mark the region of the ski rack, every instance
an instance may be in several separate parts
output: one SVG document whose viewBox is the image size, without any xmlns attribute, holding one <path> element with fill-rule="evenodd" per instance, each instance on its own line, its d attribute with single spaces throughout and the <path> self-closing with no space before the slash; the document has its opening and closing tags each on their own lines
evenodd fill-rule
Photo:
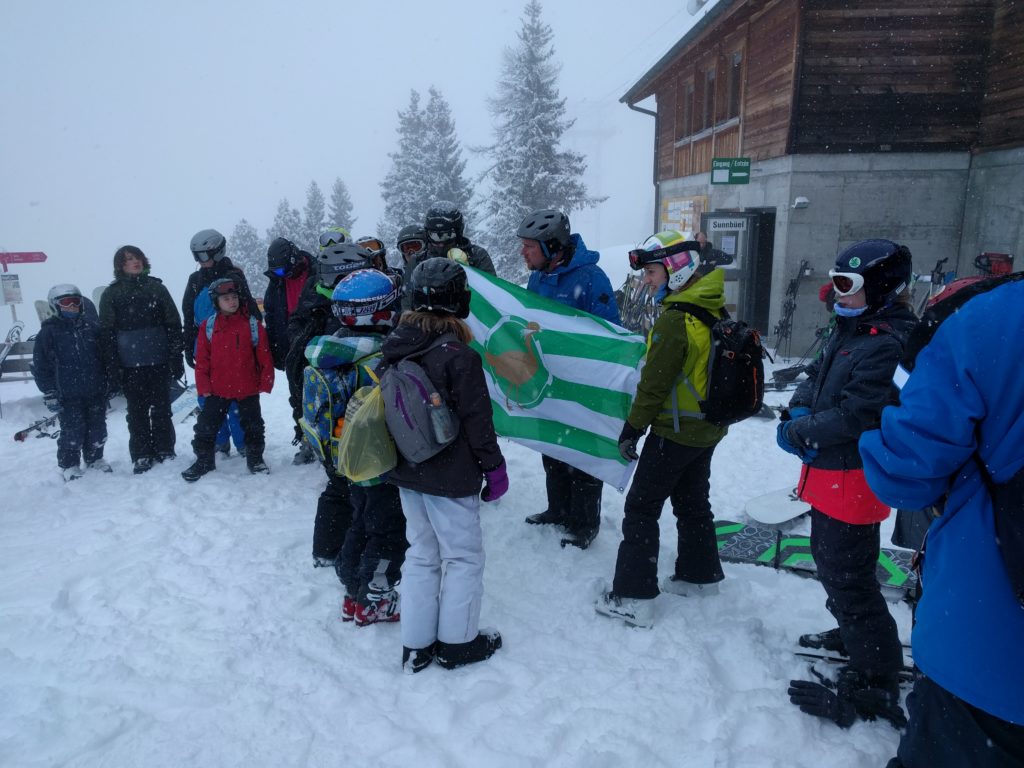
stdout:
<svg viewBox="0 0 1024 768">
<path fill-rule="evenodd" d="M 782 314 L 773 331 L 776 340 L 775 347 L 777 356 L 781 351 L 783 343 L 787 345 L 785 357 L 789 357 L 793 326 L 793 317 L 797 304 L 798 291 L 802 279 L 810 275 L 811 271 L 808 260 L 804 259 L 800 263 L 797 274 L 789 283 L 786 290 L 786 299 L 783 305 Z"/>
</svg>

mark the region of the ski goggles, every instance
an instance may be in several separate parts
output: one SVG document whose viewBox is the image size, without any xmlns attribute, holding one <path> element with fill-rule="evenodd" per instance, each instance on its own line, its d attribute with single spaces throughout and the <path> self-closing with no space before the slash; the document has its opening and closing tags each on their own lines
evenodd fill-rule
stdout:
<svg viewBox="0 0 1024 768">
<path fill-rule="evenodd" d="M 346 242 L 346 237 L 343 233 L 334 231 L 328 231 L 319 235 L 319 245 L 321 249 L 333 246 L 341 243 Z"/>
<path fill-rule="evenodd" d="M 640 248 L 629 251 L 628 255 L 630 267 L 635 270 L 639 270 L 645 265 L 650 263 L 659 262 L 666 258 L 677 254 L 681 252 L 690 250 L 691 242 L 685 241 L 653 250 L 648 250 Z"/>
<path fill-rule="evenodd" d="M 385 250 L 385 245 L 381 240 L 374 238 L 364 238 L 357 241 L 357 245 L 375 254 Z"/>
<path fill-rule="evenodd" d="M 80 296 L 68 295 L 55 299 L 55 304 L 59 310 L 72 311 L 80 310 L 82 305 L 82 299 Z"/>
<path fill-rule="evenodd" d="M 422 239 L 417 239 L 404 240 L 398 246 L 400 251 L 403 255 L 410 256 L 422 252 L 426 247 L 426 242 Z"/>
<path fill-rule="evenodd" d="M 278 277 L 284 277 L 287 272 L 287 267 L 277 267 L 271 270 L 272 274 Z"/>
<path fill-rule="evenodd" d="M 457 239 L 457 234 L 454 230 L 434 231 L 432 230 L 427 233 L 431 242 L 436 243 L 446 243 Z"/>
<path fill-rule="evenodd" d="M 857 273 L 839 272 L 833 269 L 828 273 L 837 296 L 842 297 L 848 296 L 858 292 L 864 287 L 864 279 L 863 275 Z"/>
<path fill-rule="evenodd" d="M 236 283 L 232 281 L 228 281 L 220 284 L 214 287 L 213 291 L 218 297 L 233 294 L 237 297 L 240 294 Z"/>
</svg>

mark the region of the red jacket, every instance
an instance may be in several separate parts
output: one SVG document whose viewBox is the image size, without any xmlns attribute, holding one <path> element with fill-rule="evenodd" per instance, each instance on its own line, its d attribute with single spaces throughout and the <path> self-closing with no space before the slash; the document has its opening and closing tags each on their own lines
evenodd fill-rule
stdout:
<svg viewBox="0 0 1024 768">
<path fill-rule="evenodd" d="M 257 322 L 258 342 L 253 348 L 249 316 L 241 311 L 231 315 L 220 313 L 216 316 L 212 338 L 207 337 L 207 320 L 202 323 L 197 334 L 197 345 L 195 357 L 195 375 L 197 392 L 201 397 L 210 395 L 237 400 L 272 391 L 274 379 L 274 370 L 267 333 L 263 325 Z"/>
</svg>

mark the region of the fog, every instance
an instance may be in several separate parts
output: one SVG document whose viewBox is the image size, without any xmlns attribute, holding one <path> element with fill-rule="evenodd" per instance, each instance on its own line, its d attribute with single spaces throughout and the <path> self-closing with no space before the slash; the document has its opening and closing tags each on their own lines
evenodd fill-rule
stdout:
<svg viewBox="0 0 1024 768">
<path fill-rule="evenodd" d="M 397 111 L 406 107 L 411 89 L 439 88 L 451 106 L 473 179 L 483 160 L 467 150 L 493 141 L 486 98 L 494 93 L 504 47 L 514 45 L 524 2 L 443 0 L 429 3 L 257 2 L 9 2 L 2 5 L 0 164 L 0 251 L 45 251 L 47 263 L 14 265 L 26 303 L 16 309 L 31 331 L 39 326 L 30 303 L 57 282 L 75 282 L 85 293 L 110 281 L 113 251 L 126 242 L 142 247 L 176 299 L 194 265 L 187 246 L 194 231 L 213 226 L 228 235 L 243 216 L 264 233 L 282 197 L 301 210 L 311 179 L 328 194 L 335 176 L 345 180 L 354 202 L 357 234 L 374 232 L 383 208 L 379 185 L 396 145 Z M 668 0 L 549 2 L 542 17 L 553 29 L 562 71 L 558 86 L 577 125 L 564 137 L 566 145 L 587 155 L 589 192 L 609 197 L 599 208 L 573 215 L 573 227 L 595 246 L 636 242 L 648 235 L 653 219 L 652 157 L 654 118 L 630 110 L 617 100 L 695 22 L 681 3 Z M 1 308 L 0 330 L 9 326 L 9 308 Z"/>
</svg>

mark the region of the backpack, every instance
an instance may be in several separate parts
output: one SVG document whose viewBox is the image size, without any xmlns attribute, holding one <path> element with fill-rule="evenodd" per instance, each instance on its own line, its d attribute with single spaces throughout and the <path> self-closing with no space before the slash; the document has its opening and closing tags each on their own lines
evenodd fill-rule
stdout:
<svg viewBox="0 0 1024 768">
<path fill-rule="evenodd" d="M 302 415 L 298 422 L 307 440 L 323 464 L 333 467 L 337 467 L 338 443 L 344 423 L 345 409 L 354 386 L 355 374 L 354 370 L 324 369 L 308 366 L 303 370 L 302 387 Z"/>
<path fill-rule="evenodd" d="M 381 375 L 380 388 L 384 403 L 384 412 L 388 430 L 393 438 L 398 451 L 409 463 L 418 464 L 434 456 L 454 441 L 459 432 L 459 421 L 425 371 L 414 359 L 422 356 L 431 350 L 458 339 L 452 334 L 443 334 L 428 347 L 389 366 Z"/>
<path fill-rule="evenodd" d="M 976 464 L 993 503 L 995 535 L 1015 598 L 1024 608 L 1024 469 L 1002 484 L 995 483 L 977 452 L 969 459 Z M 977 280 L 954 281 L 931 301 L 908 340 L 903 357 L 893 380 L 901 387 L 914 369 L 917 357 L 934 336 L 942 322 L 956 312 L 971 299 L 1008 283 L 1024 279 L 1024 272 Z M 937 517 L 943 513 L 946 499 L 942 498 L 931 507 L 923 511 L 898 510 L 897 521 L 901 514 Z"/>
<path fill-rule="evenodd" d="M 763 359 L 767 354 L 761 342 L 760 332 L 741 321 L 733 320 L 724 309 L 724 317 L 717 318 L 709 311 L 692 303 L 669 303 L 669 308 L 689 314 L 710 328 L 712 346 L 708 361 L 707 396 L 704 401 L 686 376 L 681 374 L 681 378 L 699 403 L 700 413 L 685 413 L 685 415 L 704 420 L 719 427 L 726 427 L 759 413 L 763 407 L 764 373 Z M 678 408 L 674 408 L 675 427 L 678 432 Z"/>
<path fill-rule="evenodd" d="M 251 314 L 248 318 L 249 322 L 251 336 L 251 340 L 253 348 L 257 348 L 259 336 L 258 322 Z M 208 341 L 212 340 L 215 324 L 218 314 L 216 313 L 207 319 L 206 324 L 206 336 Z"/>
<path fill-rule="evenodd" d="M 344 425 L 338 444 L 337 471 L 355 483 L 364 483 L 374 480 L 395 467 L 398 462 L 395 444 L 387 428 L 381 387 L 375 374 L 367 369 L 375 383 L 358 389 L 353 393 L 346 408 Z"/>
</svg>

